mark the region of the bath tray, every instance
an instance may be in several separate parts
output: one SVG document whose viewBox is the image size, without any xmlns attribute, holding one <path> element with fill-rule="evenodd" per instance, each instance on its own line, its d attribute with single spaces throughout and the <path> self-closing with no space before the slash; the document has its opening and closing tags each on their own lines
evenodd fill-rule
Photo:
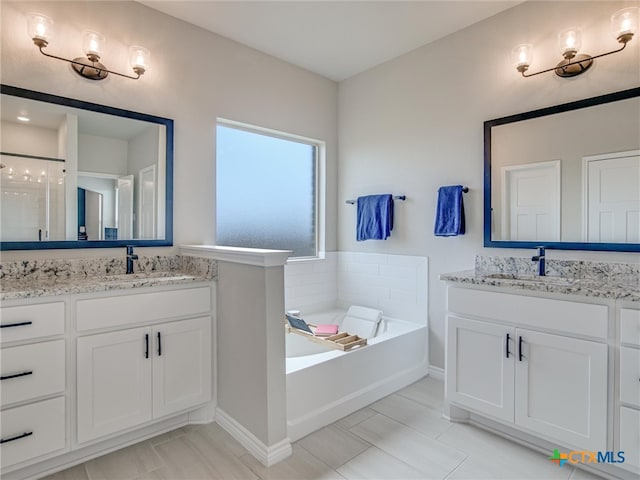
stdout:
<svg viewBox="0 0 640 480">
<path fill-rule="evenodd" d="M 303 336 L 316 343 L 324 345 L 330 348 L 345 351 L 351 350 L 355 347 L 359 347 L 367 345 L 367 339 L 344 332 L 339 332 L 335 335 L 319 337 L 291 327 L 290 325 L 286 324 L 285 326 L 288 332 Z M 309 323 L 310 327 L 315 327 L 316 325 Z"/>
</svg>

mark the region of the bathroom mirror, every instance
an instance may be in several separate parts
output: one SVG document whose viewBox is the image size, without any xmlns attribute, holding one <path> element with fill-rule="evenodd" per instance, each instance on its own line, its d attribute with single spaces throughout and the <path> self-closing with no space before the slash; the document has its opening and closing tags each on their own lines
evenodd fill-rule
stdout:
<svg viewBox="0 0 640 480">
<path fill-rule="evenodd" d="M 0 158 L 0 250 L 116 247 L 127 245 L 146 246 L 172 246 L 173 120 L 5 85 L 0 86 L 0 106 L 2 139 Z"/>
<path fill-rule="evenodd" d="M 580 250 L 640 251 L 640 87 L 492 120 L 484 122 L 484 245 L 488 247 L 511 248 L 531 248 L 540 245 L 557 249 Z"/>
</svg>

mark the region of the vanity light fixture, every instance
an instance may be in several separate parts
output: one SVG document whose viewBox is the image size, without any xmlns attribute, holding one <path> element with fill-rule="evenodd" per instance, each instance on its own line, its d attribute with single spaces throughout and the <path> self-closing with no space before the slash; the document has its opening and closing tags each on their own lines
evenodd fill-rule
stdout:
<svg viewBox="0 0 640 480">
<path fill-rule="evenodd" d="M 559 45 L 564 59 L 554 67 L 533 73 L 525 74 L 532 62 L 532 44 L 518 44 L 512 51 L 512 59 L 517 70 L 524 77 L 529 77 L 553 71 L 560 77 L 571 77 L 579 75 L 589 69 L 593 63 L 594 59 L 620 52 L 625 48 L 628 42 L 632 39 L 638 28 L 638 17 L 639 7 L 630 7 L 618 11 L 611 16 L 611 23 L 617 40 L 622 46 L 618 49 L 597 55 L 579 54 L 581 46 L 581 31 L 575 28 L 567 29 L 558 36 Z"/>
<path fill-rule="evenodd" d="M 95 31 L 85 31 L 83 35 L 83 47 L 86 57 L 79 57 L 72 60 L 46 53 L 44 49 L 48 46 L 52 32 L 53 20 L 46 16 L 38 13 L 33 13 L 28 16 L 28 35 L 44 56 L 65 61 L 70 63 L 74 71 L 83 77 L 93 80 L 102 80 L 110 73 L 132 79 L 138 79 L 147 69 L 151 53 L 145 47 L 135 46 L 129 47 L 129 62 L 136 76 L 116 72 L 108 69 L 99 61 L 107 38 Z"/>
</svg>

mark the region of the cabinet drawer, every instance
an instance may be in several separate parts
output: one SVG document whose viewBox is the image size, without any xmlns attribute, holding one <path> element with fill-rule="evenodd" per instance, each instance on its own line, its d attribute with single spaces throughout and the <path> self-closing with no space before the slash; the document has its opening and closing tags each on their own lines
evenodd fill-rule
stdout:
<svg viewBox="0 0 640 480">
<path fill-rule="evenodd" d="M 33 339 L 43 337 L 56 335 L 64 333 L 65 314 L 64 302 L 51 303 L 10 307 L 4 307 L 0 309 L 0 341 L 3 343 Z"/>
<path fill-rule="evenodd" d="M 62 392 L 65 388 L 65 340 L 52 341 L 2 349 L 0 353 L 1 359 L 0 369 L 2 378 L 0 382 L 0 396 L 2 406 L 12 403 L 36 398 L 42 396 Z"/>
<path fill-rule="evenodd" d="M 497 292 L 453 287 L 448 288 L 448 311 L 473 317 L 481 317 L 515 324 L 521 326 L 544 328 L 603 339 L 607 339 L 608 315 L 608 306 L 569 301 L 502 293 Z"/>
<path fill-rule="evenodd" d="M 176 317 L 207 313 L 211 311 L 211 287 L 197 287 L 199 288 L 174 290 L 112 297 L 81 300 L 77 302 L 77 330 L 80 331 L 126 325 L 134 323 L 172 318 Z"/>
<path fill-rule="evenodd" d="M 635 406 L 640 407 L 640 350 L 626 347 L 620 347 L 620 397 L 621 401 Z"/>
<path fill-rule="evenodd" d="M 3 442 L 0 446 L 1 467 L 3 468 L 65 448 L 65 401 L 64 396 L 15 408 L 0 412 L 1 426 L 1 435 Z"/>
<path fill-rule="evenodd" d="M 620 342 L 640 346 L 640 310 L 624 309 L 620 309 Z"/>
<path fill-rule="evenodd" d="M 625 451 L 625 462 L 620 465 L 628 469 L 637 470 L 640 466 L 640 411 L 624 407 L 620 407 L 620 414 L 619 450 Z"/>
</svg>

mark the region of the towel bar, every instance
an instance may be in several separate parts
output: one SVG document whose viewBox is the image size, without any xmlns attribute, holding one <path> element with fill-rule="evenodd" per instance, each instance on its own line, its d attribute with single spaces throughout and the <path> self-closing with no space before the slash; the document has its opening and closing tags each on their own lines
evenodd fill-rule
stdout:
<svg viewBox="0 0 640 480">
<path fill-rule="evenodd" d="M 406 200 L 406 196 L 404 195 L 400 195 L 396 196 L 393 196 L 393 199 L 396 200 L 404 201 Z M 344 201 L 347 204 L 356 204 L 357 202 L 357 200 L 352 199 Z"/>
</svg>

